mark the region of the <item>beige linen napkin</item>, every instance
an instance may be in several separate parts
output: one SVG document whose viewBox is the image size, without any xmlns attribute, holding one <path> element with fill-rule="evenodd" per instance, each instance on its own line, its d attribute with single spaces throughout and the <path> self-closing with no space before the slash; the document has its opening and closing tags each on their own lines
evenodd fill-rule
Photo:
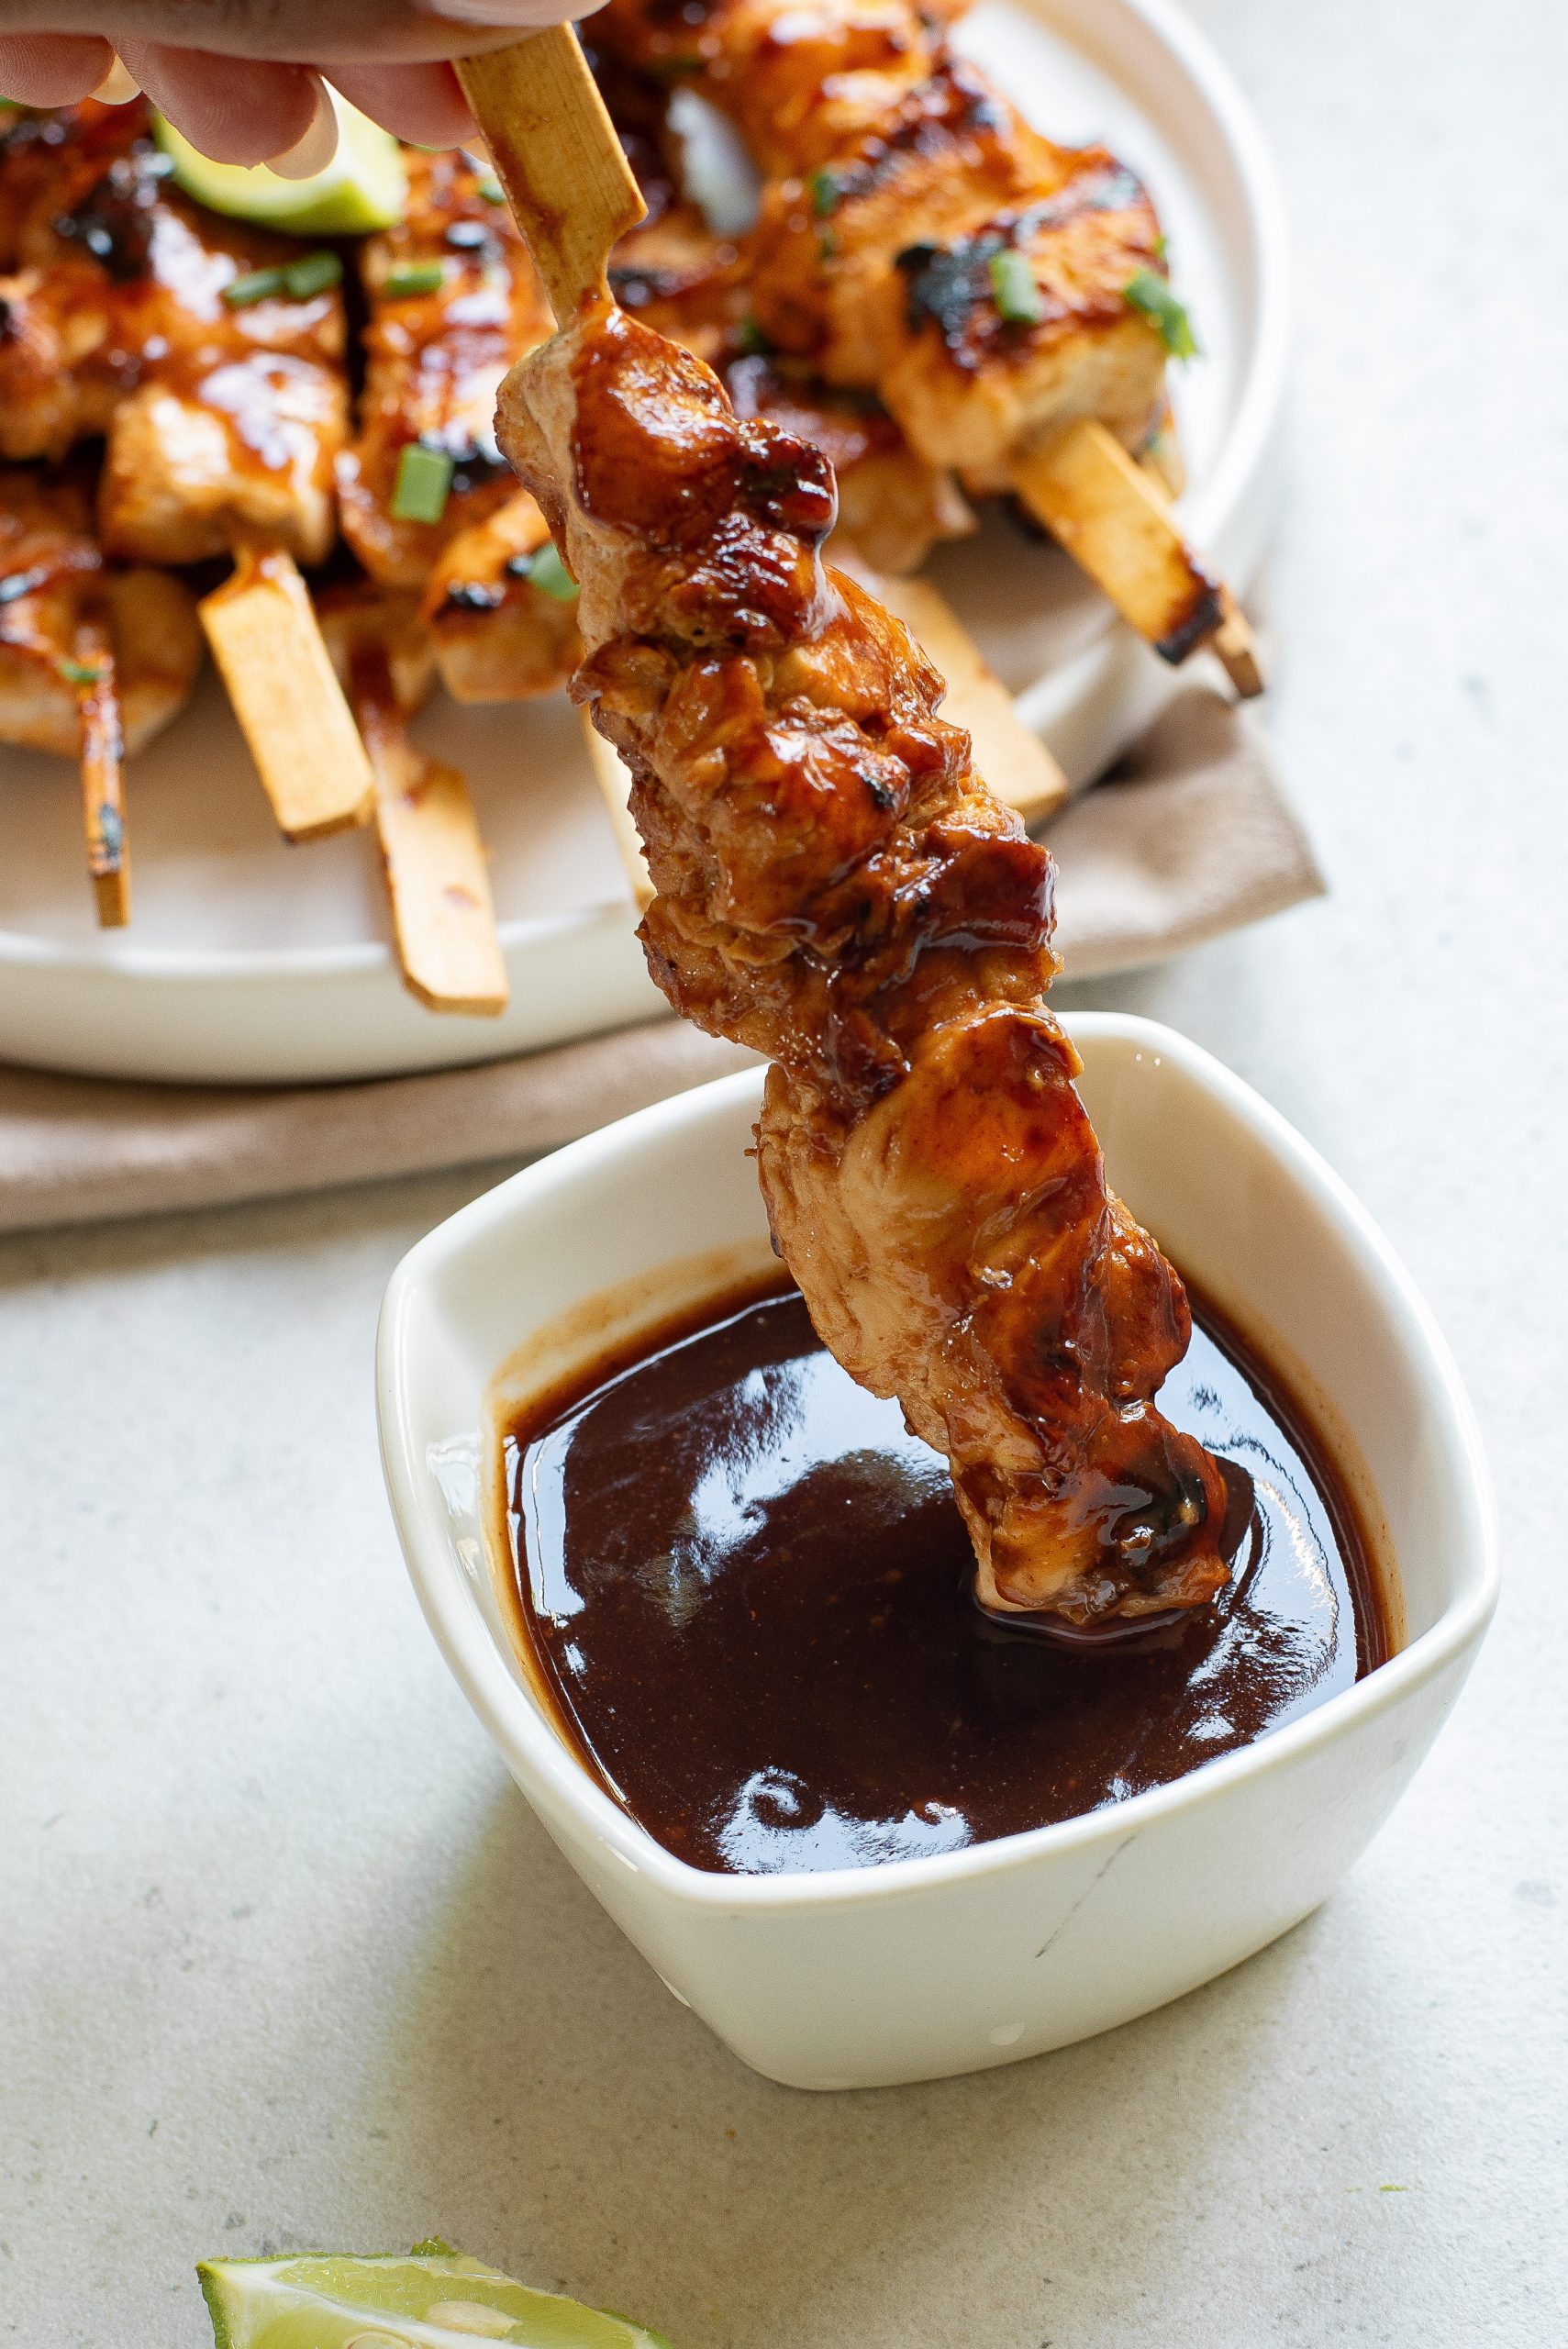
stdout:
<svg viewBox="0 0 1568 2349">
<path fill-rule="evenodd" d="M 555 1146 L 653 1101 L 746 1064 L 752 1056 L 669 1019 L 534 1054 L 475 1067 L 375 1082 L 290 1089 L 194 1087 L 122 1083 L 0 1067 L 0 1230 L 107 1219 L 319 1188 L 380 1176 L 529 1154 Z M 1154 961 L 1322 893 L 1325 883 L 1252 721 L 1214 691 L 1184 690 L 1110 775 L 1056 818 L 1048 835 L 1059 863 L 1059 938 L 1069 975 L 1086 978 Z"/>
</svg>

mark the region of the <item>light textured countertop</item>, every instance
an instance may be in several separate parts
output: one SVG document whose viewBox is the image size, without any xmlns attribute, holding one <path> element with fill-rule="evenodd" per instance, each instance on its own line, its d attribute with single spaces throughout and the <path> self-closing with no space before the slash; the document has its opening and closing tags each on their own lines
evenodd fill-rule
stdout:
<svg viewBox="0 0 1568 2349">
<path fill-rule="evenodd" d="M 674 2004 L 553 1853 L 450 1681 L 416 1613 L 381 1492 L 372 1416 L 369 1345 L 383 1281 L 406 1245 L 489 1177 L 428 1180 L 306 1203 L 22 1241 L 0 1248 L 0 2334 L 36 2348 L 194 2349 L 206 2336 L 191 2262 L 269 2246 L 396 2247 L 436 2230 L 524 2276 L 646 2315 L 684 2348 L 1258 2349 L 1258 2343 L 1562 2344 L 1563 2296 L 1565 1526 L 1568 729 L 1563 712 L 1568 15 L 1545 1 L 1204 0 L 1198 11 L 1262 111 L 1288 185 L 1301 265 L 1292 489 L 1273 582 L 1287 657 L 1272 718 L 1333 878 L 1333 899 L 1099 996 L 1167 1019 L 1215 1048 L 1321 1145 L 1396 1239 L 1456 1346 L 1490 1440 L 1502 1493 L 1509 1579 L 1498 1624 L 1458 1713 L 1404 1806 L 1328 1909 L 1241 1970 L 1133 2027 L 1043 2060 L 929 2088 L 813 2099 L 752 2078 Z"/>
</svg>

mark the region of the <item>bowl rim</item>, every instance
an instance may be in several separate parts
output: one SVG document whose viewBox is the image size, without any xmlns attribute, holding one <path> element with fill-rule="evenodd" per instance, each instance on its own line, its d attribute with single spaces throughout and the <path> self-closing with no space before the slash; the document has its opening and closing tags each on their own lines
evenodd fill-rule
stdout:
<svg viewBox="0 0 1568 2349">
<path fill-rule="evenodd" d="M 419 1468 L 409 1389 L 409 1320 L 417 1304 L 441 1296 L 447 1269 L 463 1253 L 511 1232 L 533 1209 L 591 1168 L 635 1164 L 648 1146 L 759 1097 L 762 1070 L 746 1070 L 671 1097 L 593 1132 L 516 1174 L 434 1228 L 397 1264 L 385 1291 L 376 1341 L 376 1395 L 384 1474 L 409 1575 L 430 1631 L 472 1708 L 524 1787 L 541 1780 L 588 1838 L 662 1898 L 690 1910 L 813 1911 L 914 1896 L 976 1877 L 1003 1875 L 1124 1840 L 1173 1814 L 1221 1802 L 1240 1785 L 1303 1759 L 1402 1704 L 1479 1641 L 1496 1603 L 1500 1570 L 1498 1529 L 1491 1477 L 1477 1422 L 1445 1338 L 1390 1243 L 1340 1177 L 1280 1113 L 1204 1048 L 1162 1024 L 1134 1015 L 1106 1011 L 1073 1014 L 1062 1022 L 1078 1045 L 1124 1043 L 1190 1077 L 1253 1137 L 1332 1219 L 1339 1240 L 1390 1317 L 1434 1408 L 1459 1505 L 1468 1521 L 1459 1539 L 1469 1567 L 1439 1620 L 1375 1671 L 1294 1721 L 1177 1779 L 1095 1811 L 948 1853 L 851 1868 L 751 1876 L 702 1871 L 666 1851 L 591 1777 L 523 1689 L 485 1622 L 434 1509 L 433 1488 Z"/>
</svg>

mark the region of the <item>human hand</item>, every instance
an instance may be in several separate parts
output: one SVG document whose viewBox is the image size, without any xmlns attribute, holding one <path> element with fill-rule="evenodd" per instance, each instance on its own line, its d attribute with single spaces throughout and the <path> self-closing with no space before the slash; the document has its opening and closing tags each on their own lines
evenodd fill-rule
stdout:
<svg viewBox="0 0 1568 2349">
<path fill-rule="evenodd" d="M 395 135 L 424 145 L 447 147 L 473 135 L 474 128 L 450 62 L 584 12 L 574 0 L 0 0 L 0 92 L 26 104 L 49 106 L 72 103 L 101 88 L 119 58 L 127 72 L 200 150 L 219 161 L 247 164 L 282 160 L 294 177 L 322 168 L 330 159 L 337 133 L 321 78 Z"/>
</svg>

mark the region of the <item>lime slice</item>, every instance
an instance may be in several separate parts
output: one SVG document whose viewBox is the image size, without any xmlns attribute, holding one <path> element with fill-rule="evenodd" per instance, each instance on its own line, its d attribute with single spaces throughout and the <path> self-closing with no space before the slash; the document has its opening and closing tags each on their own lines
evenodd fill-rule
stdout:
<svg viewBox="0 0 1568 2349">
<path fill-rule="evenodd" d="M 476 2338 L 524 2345 L 524 2349 L 670 2349 L 663 2337 L 620 2318 L 557 2296 L 537 2292 L 446 2246 L 430 2245 L 404 2257 L 334 2255 L 201 2263 L 197 2269 L 219 2349 L 472 2349 Z"/>
<path fill-rule="evenodd" d="M 406 174 L 397 140 L 334 92 L 330 94 L 338 116 L 339 147 L 332 161 L 323 172 L 303 181 L 285 179 L 263 165 L 247 167 L 217 162 L 202 155 L 174 126 L 157 114 L 152 117 L 157 143 L 172 161 L 174 181 L 185 193 L 215 211 L 299 235 L 352 235 L 385 229 L 402 218 L 406 198 Z"/>
</svg>

